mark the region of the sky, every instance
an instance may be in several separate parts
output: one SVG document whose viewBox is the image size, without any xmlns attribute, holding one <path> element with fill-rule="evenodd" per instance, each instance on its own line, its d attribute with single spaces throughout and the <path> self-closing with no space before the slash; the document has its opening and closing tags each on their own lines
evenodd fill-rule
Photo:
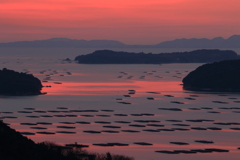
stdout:
<svg viewBox="0 0 240 160">
<path fill-rule="evenodd" d="M 53 38 L 66 38 L 92 40 L 98 39 L 116 40 L 128 44 L 156 44 L 165 41 L 181 38 L 207 38 L 211 39 L 215 37 L 220 37 L 227 38 L 235 34 L 240 34 L 240 0 L 100 0 L 89 0 L 85 1 L 81 0 L 0 0 L 0 42 L 7 42 L 31 40 L 39 40 Z"/>
</svg>

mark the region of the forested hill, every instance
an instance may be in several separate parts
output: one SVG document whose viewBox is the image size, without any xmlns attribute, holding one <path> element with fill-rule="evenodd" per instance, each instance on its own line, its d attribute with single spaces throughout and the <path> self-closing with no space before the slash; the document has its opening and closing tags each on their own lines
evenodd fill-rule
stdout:
<svg viewBox="0 0 240 160">
<path fill-rule="evenodd" d="M 240 59 L 238 60 L 229 60 L 211 63 L 205 64 L 199 67 L 193 71 L 188 74 L 183 80 L 183 88 L 187 90 L 200 91 L 204 91 L 225 92 L 240 92 Z"/>
<path fill-rule="evenodd" d="M 0 95 L 17 96 L 18 96 L 37 95 L 42 94 L 41 91 L 42 87 L 43 87 L 40 80 L 32 75 L 32 74 L 21 73 L 11 70 L 4 68 L 1 70 L 0 71 Z"/>
<path fill-rule="evenodd" d="M 123 52 L 108 50 L 98 50 L 90 54 L 77 56 L 75 59 L 78 63 L 89 64 L 151 64 L 172 63 L 203 63 L 214 62 L 218 61 L 236 59 L 240 59 L 240 57 L 236 52 L 229 50 L 207 49 L 203 49 L 201 50 L 196 50 L 188 52 L 184 52 L 164 53 L 154 54 L 150 53 L 146 53 L 140 52 L 142 53 Z"/>
</svg>

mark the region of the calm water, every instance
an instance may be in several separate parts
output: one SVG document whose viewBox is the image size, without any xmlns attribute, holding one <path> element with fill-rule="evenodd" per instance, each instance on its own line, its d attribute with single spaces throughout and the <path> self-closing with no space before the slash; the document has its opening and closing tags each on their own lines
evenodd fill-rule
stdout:
<svg viewBox="0 0 240 160">
<path fill-rule="evenodd" d="M 68 58 L 73 59 L 77 56 L 80 55 L 88 54 L 93 52 L 96 50 L 101 50 L 104 48 L 1 48 L 0 46 L 0 57 L 7 55 L 9 57 L 13 57 L 28 58 L 32 59 L 36 58 L 45 59 L 53 58 L 58 59 L 64 59 Z M 194 48 L 112 48 L 109 50 L 120 51 L 133 52 L 137 53 L 141 52 L 148 53 L 162 53 L 181 52 L 197 50 Z M 240 49 L 238 48 L 227 48 L 225 49 L 220 49 L 223 50 L 232 50 L 236 52 L 238 54 L 240 54 Z"/>
<path fill-rule="evenodd" d="M 43 92 L 47 92 L 47 95 L 38 96 L 16 97 L 1 97 L 0 117 L 4 117 L 4 122 L 9 123 L 11 127 L 21 132 L 30 132 L 36 134 L 27 136 L 36 142 L 47 141 L 53 141 L 59 143 L 72 143 L 76 142 L 90 146 L 87 150 L 95 152 L 108 152 L 133 156 L 137 160 L 156 160 L 160 159 L 167 160 L 177 159 L 182 160 L 190 160 L 194 159 L 199 160 L 205 159 L 212 160 L 223 160 L 228 159 L 235 160 L 239 159 L 240 153 L 238 149 L 240 146 L 240 119 L 239 115 L 240 107 L 239 103 L 240 99 L 240 94 L 192 92 L 182 90 L 181 82 L 182 78 L 201 64 L 174 64 L 152 65 L 86 65 L 62 62 L 61 59 L 68 57 L 73 58 L 75 53 L 64 54 L 50 54 L 46 57 L 46 53 L 38 54 L 34 56 L 26 51 L 19 50 L 22 54 L 18 54 L 15 52 L 11 54 L 1 54 L 0 64 L 2 69 L 4 67 L 18 71 L 30 73 L 42 80 L 44 86 L 52 86 L 43 88 Z M 210 153 L 182 154 L 170 154 L 158 153 L 154 151 L 169 150 L 169 151 L 178 150 L 206 149 L 206 148 L 228 149 L 229 153 L 220 153 L 216 152 Z M 107 143 L 116 143 L 114 142 L 128 144 L 128 146 L 103 147 L 92 144 Z M 20 123 L 31 123 L 35 124 L 38 122 L 48 122 L 52 125 L 23 125 Z M 209 144 L 196 142 L 196 140 L 203 140 L 213 142 Z M 176 145 L 169 142 L 183 142 L 188 145 Z M 45 132 L 55 133 L 52 135 L 38 134 L 37 132 Z M 93 134 L 84 132 L 88 130 L 102 132 Z M 149 143 L 152 145 L 139 145 L 134 143 L 141 142 Z M 74 134 L 58 133 L 60 131 L 74 132 Z M 80 121 L 89 122 L 89 124 L 75 123 Z M 129 94 L 129 90 L 135 90 L 135 94 Z M 32 128 L 30 127 L 43 127 L 47 129 Z M 212 127 L 216 127 L 222 130 L 213 130 Z M 71 122 L 74 124 L 66 124 L 61 122 Z M 129 123 L 119 123 L 119 121 L 125 121 Z M 126 132 L 126 130 L 131 130 L 136 132 Z M 117 133 L 108 133 L 113 131 Z"/>
</svg>

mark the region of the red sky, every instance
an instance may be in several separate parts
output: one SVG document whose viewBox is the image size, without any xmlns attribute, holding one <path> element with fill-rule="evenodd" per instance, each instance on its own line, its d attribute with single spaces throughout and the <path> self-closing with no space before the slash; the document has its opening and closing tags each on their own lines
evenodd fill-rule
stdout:
<svg viewBox="0 0 240 160">
<path fill-rule="evenodd" d="M 46 39 L 56 37 L 63 37 L 77 39 L 84 39 L 88 40 L 97 39 L 102 39 L 117 40 L 127 44 L 155 44 L 164 41 L 179 38 L 212 38 L 220 36 L 227 38 L 234 34 L 240 34 L 240 0 L 100 0 L 89 0 L 85 1 L 81 0 L 0 0 L 0 42 L 6 42 L 24 40 L 33 40 Z"/>
</svg>

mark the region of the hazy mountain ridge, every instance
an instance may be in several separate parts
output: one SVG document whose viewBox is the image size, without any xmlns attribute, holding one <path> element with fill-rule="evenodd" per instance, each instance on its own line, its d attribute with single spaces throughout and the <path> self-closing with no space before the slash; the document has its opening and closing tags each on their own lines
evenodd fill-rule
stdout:
<svg viewBox="0 0 240 160">
<path fill-rule="evenodd" d="M 91 41 L 84 40 L 80 40 L 64 38 L 53 38 L 45 40 L 27 41 L 23 41 L 4 43 L 0 43 L 0 47 L 51 47 L 62 48 L 66 47 L 81 48 L 90 48 L 94 47 L 98 48 L 104 47 L 102 48 L 109 46 L 114 48 L 115 47 L 121 47 L 119 48 L 126 46 L 125 44 L 118 41 L 110 40 L 89 40 Z"/>
<path fill-rule="evenodd" d="M 73 48 L 240 48 L 240 35 L 233 35 L 227 39 L 221 38 L 223 37 L 218 37 L 211 39 L 204 38 L 200 39 L 195 38 L 189 39 L 174 39 L 176 40 L 162 42 L 154 45 L 128 45 L 118 41 L 112 40 L 82 40 L 63 38 L 53 38 L 45 40 L 26 41 L 22 41 L 5 43 L 0 43 L 0 47 L 45 47 L 68 48 L 72 47 Z"/>
<path fill-rule="evenodd" d="M 240 35 L 233 35 L 227 39 L 221 38 L 223 37 L 218 37 L 211 39 L 204 38 L 200 39 L 192 38 L 194 39 L 188 39 L 182 38 L 184 39 L 178 39 L 171 41 L 167 41 L 160 43 L 154 46 L 157 46 L 161 48 L 239 48 L 240 46 Z"/>
</svg>

